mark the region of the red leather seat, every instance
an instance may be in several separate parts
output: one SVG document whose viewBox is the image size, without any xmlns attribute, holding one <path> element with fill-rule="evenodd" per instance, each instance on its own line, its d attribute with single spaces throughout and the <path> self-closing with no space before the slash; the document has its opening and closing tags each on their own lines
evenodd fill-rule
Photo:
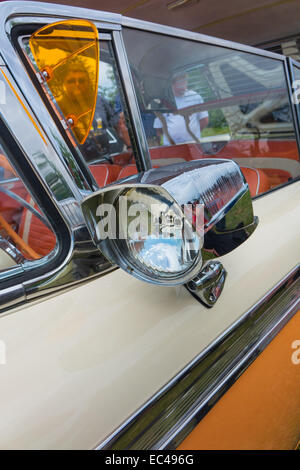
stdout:
<svg viewBox="0 0 300 470">
<path fill-rule="evenodd" d="M 122 168 L 120 165 L 114 164 L 96 164 L 94 165 L 90 165 L 89 167 L 99 187 L 102 187 L 115 181 L 118 179 L 118 176 Z"/>
<path fill-rule="evenodd" d="M 252 197 L 265 192 L 271 189 L 271 184 L 269 179 L 265 172 L 262 170 L 254 168 L 240 167 L 241 170 L 248 184 L 251 196 Z"/>
<path fill-rule="evenodd" d="M 123 178 L 137 174 L 138 172 L 135 164 L 130 164 L 123 168 L 119 174 L 117 179 L 119 180 Z"/>
<path fill-rule="evenodd" d="M 178 144 L 174 145 L 159 147 L 150 148 L 149 151 L 152 161 L 163 162 L 162 164 L 165 165 L 174 163 L 178 163 L 184 161 L 189 161 L 193 158 L 191 155 L 191 151 L 190 144 Z M 203 155 L 200 148 L 197 158 L 201 158 Z"/>
</svg>

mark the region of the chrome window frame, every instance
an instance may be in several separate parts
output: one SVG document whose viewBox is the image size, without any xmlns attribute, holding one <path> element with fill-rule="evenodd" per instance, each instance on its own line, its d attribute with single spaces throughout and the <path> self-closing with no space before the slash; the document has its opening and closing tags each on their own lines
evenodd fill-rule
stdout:
<svg viewBox="0 0 300 470">
<path fill-rule="evenodd" d="M 37 260 L 25 260 L 21 263 L 0 272 L 1 287 L 0 292 L 0 315 L 6 313 L 7 310 L 23 303 L 85 281 L 91 278 L 102 275 L 115 269 L 99 252 L 91 240 L 77 201 L 71 191 L 72 185 L 67 186 L 66 196 L 62 201 L 58 201 L 51 192 L 51 187 L 47 183 L 46 179 L 47 175 L 37 171 L 34 163 L 28 158 L 16 137 L 0 115 L 0 128 L 4 144 L 4 151 L 7 147 L 8 158 L 12 154 L 12 161 L 20 177 L 40 207 L 52 223 L 57 239 L 56 247 L 49 255 Z M 60 171 L 61 178 L 68 183 L 68 174 L 63 165 L 54 167 L 54 173 Z M 36 137 L 33 132 L 32 139 Z M 86 267 L 88 263 L 88 271 Z"/>
<path fill-rule="evenodd" d="M 52 223 L 57 239 L 56 247 L 50 254 L 40 259 L 31 261 L 24 258 L 22 262 L 15 257 L 18 264 L 6 270 L 0 271 L 0 280 L 1 284 L 0 297 L 0 312 L 8 307 L 12 307 L 16 303 L 26 300 L 25 283 L 30 283 L 31 276 L 44 276 L 46 272 L 52 270 L 63 261 L 69 251 L 70 243 L 67 238 L 64 240 L 62 235 L 66 236 L 68 230 L 65 219 L 57 208 L 55 202 L 49 196 L 43 182 L 34 169 L 24 154 L 23 149 L 19 146 L 7 124 L 0 115 L 0 126 L 1 136 L 4 143 L 4 149 L 8 148 L 7 156 L 18 172 L 18 179 L 24 182 L 30 193 L 48 218 Z M 8 292 L 9 302 L 6 298 Z"/>
<path fill-rule="evenodd" d="M 135 134 L 138 149 L 138 153 L 136 161 L 137 167 L 139 171 L 145 171 L 152 168 L 152 164 L 144 128 L 142 121 L 137 98 L 126 51 L 121 31 L 113 31 L 113 44 L 115 47 L 116 58 L 118 63 L 121 79 L 127 102 L 128 111 L 130 113 L 133 125 L 133 130 Z"/>
<path fill-rule="evenodd" d="M 287 67 L 291 82 L 291 94 L 293 94 L 293 90 L 292 85 L 295 79 L 294 70 L 294 68 L 298 68 L 300 73 L 300 62 L 296 61 L 297 60 L 290 58 L 292 57 L 287 57 Z M 299 105 L 293 102 L 293 106 L 295 114 L 295 118 L 297 125 L 298 133 L 300 133 L 300 102 Z"/>
</svg>

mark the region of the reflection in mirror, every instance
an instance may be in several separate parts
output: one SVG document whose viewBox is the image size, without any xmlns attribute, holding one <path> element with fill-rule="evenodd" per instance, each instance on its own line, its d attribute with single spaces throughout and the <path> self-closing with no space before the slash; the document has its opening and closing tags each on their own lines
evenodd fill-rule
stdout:
<svg viewBox="0 0 300 470">
<path fill-rule="evenodd" d="M 98 87 L 99 53 L 98 38 L 98 32 L 96 28 L 91 22 L 84 20 L 69 20 L 48 25 L 40 29 L 32 35 L 29 42 L 32 53 L 40 71 L 42 79 L 46 81 L 49 88 L 65 118 L 80 144 L 84 143 L 89 133 L 92 123 L 95 110 Z"/>
</svg>

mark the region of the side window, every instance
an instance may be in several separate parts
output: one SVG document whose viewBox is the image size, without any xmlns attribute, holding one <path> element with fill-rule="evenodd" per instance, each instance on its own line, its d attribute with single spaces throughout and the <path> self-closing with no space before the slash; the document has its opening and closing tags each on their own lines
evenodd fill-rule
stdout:
<svg viewBox="0 0 300 470">
<path fill-rule="evenodd" d="M 0 140 L 0 272 L 14 266 L 26 260 L 36 260 L 48 255 L 56 247 L 56 237 L 45 216 L 22 181 L 14 167 L 11 160 L 4 150 Z"/>
<path fill-rule="evenodd" d="M 99 187 L 102 187 L 115 181 L 131 175 L 137 172 L 134 155 L 135 151 L 135 143 L 119 75 L 110 40 L 103 40 L 99 39 L 100 52 L 98 93 L 95 113 L 91 129 L 85 142 L 81 145 L 70 130 L 66 130 L 73 145 L 85 160 Z M 70 102 L 78 100 L 78 94 L 83 96 L 88 92 L 89 82 L 89 77 L 86 70 L 82 70 L 79 61 L 71 64 L 67 72 L 56 85 L 56 99 L 45 84 L 47 96 L 51 103 L 55 113 L 61 120 L 65 120 L 60 107 L 60 95 L 64 94 Z M 29 38 L 24 36 L 21 40 L 22 47 L 33 68 L 38 70 L 29 46 Z M 44 55 L 47 56 L 47 50 Z"/>
<path fill-rule="evenodd" d="M 177 162 L 209 157 L 233 159 L 239 164 L 249 185 L 252 196 L 266 192 L 271 189 L 292 180 L 300 175 L 300 163 L 283 61 L 255 54 L 197 42 L 128 29 L 124 29 L 124 38 L 134 80 L 143 122 L 152 160 L 153 166 L 159 166 Z"/>
</svg>

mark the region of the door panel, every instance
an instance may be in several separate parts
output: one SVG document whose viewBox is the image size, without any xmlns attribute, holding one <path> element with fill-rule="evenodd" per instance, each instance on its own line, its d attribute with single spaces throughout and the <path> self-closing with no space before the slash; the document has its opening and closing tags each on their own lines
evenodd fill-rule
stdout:
<svg viewBox="0 0 300 470">
<path fill-rule="evenodd" d="M 255 304 L 295 267 L 299 258 L 299 217 L 300 181 L 281 188 L 254 201 L 254 212 L 261 220 L 251 239 L 221 259 L 228 274 L 223 292 L 215 306 L 209 310 L 192 297 L 184 287 L 168 288 L 144 284 L 119 270 L 48 297 L 9 311 L 1 317 L 0 339 L 5 346 L 7 364 L 0 364 L 0 448 L 68 449 L 94 448 L 155 394 Z M 281 116 L 290 105 L 283 59 L 275 59 L 276 65 L 266 63 L 262 73 L 261 82 L 254 87 L 254 97 L 244 90 L 233 91 L 221 89 L 227 84 L 225 72 L 219 78 L 219 96 L 209 96 L 211 125 L 221 119 L 220 126 L 209 126 L 214 134 L 201 135 L 210 151 L 200 155 L 198 146 L 188 141 L 185 146 L 191 159 L 212 155 L 213 146 L 217 145 L 215 155 L 231 159 L 234 151 L 239 164 L 260 169 L 272 181 L 265 191 L 286 182 L 290 176 L 297 177 L 299 172 L 297 143 L 291 116 Z M 103 148 L 96 159 L 85 158 L 99 187 L 136 172 L 131 146 L 137 156 L 135 137 L 139 135 L 136 129 L 131 132 L 125 107 L 125 120 L 114 121 L 115 132 L 123 130 L 123 142 L 120 150 Z M 111 42 L 102 41 L 102 58 L 109 65 L 113 58 Z M 156 89 L 151 89 L 151 83 L 143 83 L 155 102 L 158 91 L 164 92 L 163 83 L 158 80 Z M 93 130 L 98 146 L 104 119 L 99 117 Z M 156 143 L 156 135 L 147 135 L 148 116 L 141 114 L 150 147 Z M 151 156 L 154 166 L 167 157 L 154 148 Z M 233 145 L 226 141 L 230 123 L 233 130 Z M 170 145 L 170 160 L 178 157 L 178 144 L 174 154 Z M 203 69 L 190 69 L 190 80 Z M 109 144 L 120 144 L 113 132 Z M 47 130 L 49 115 L 40 118 Z M 199 112 L 205 111 L 203 103 L 196 103 Z M 246 129 L 234 126 L 243 119 Z M 237 58 L 238 70 L 246 63 Z M 254 62 L 250 75 L 258 71 Z M 282 156 L 278 150 L 282 138 Z M 202 56 L 199 51 L 199 62 L 202 68 Z M 179 157 L 187 161 L 184 151 Z M 229 125 L 223 125 L 225 114 Z M 267 111 L 266 119 L 259 111 Z M 275 83 L 268 83 L 271 74 Z M 123 93 L 119 100 L 125 105 Z M 257 141 L 260 131 L 264 137 Z M 293 171 L 286 167 L 288 162 Z M 107 160 L 107 153 L 113 161 Z"/>
</svg>

